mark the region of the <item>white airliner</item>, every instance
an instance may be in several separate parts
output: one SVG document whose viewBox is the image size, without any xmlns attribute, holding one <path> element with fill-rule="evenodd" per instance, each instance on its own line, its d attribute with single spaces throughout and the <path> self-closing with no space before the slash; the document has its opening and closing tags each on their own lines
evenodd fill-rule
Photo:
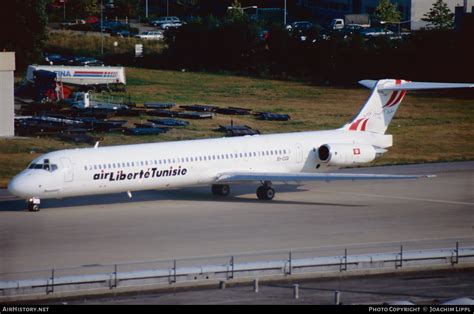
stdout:
<svg viewBox="0 0 474 314">
<path fill-rule="evenodd" d="M 256 192 L 258 199 L 271 200 L 275 193 L 271 182 L 391 179 L 407 179 L 423 177 L 414 175 L 357 174 L 341 173 L 330 173 L 332 169 L 368 163 L 384 153 L 392 146 L 392 136 L 384 134 L 407 90 L 474 87 L 474 84 L 412 82 L 400 80 L 385 79 L 380 81 L 365 80 L 359 82 L 373 91 L 366 103 L 351 122 L 336 130 L 301 132 L 264 135 L 131 145 L 86 148 L 55 151 L 36 158 L 28 167 L 9 182 L 8 189 L 12 194 L 27 200 L 27 206 L 30 211 L 39 211 L 40 199 L 59 198 L 85 195 L 126 192 L 131 198 L 131 192 L 140 190 L 161 189 L 200 185 L 212 185 L 212 194 L 226 196 L 230 191 L 229 184 L 261 182 Z"/>
</svg>

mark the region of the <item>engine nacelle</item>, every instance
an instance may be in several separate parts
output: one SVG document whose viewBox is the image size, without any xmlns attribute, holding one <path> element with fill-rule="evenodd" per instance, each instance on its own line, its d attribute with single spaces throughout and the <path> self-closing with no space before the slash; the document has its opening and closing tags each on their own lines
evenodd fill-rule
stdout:
<svg viewBox="0 0 474 314">
<path fill-rule="evenodd" d="M 324 144 L 318 148 L 318 156 L 320 161 L 329 165 L 338 166 L 351 166 L 351 165 L 367 163 L 372 161 L 376 158 L 377 154 L 375 147 L 371 145 L 363 144 Z"/>
</svg>

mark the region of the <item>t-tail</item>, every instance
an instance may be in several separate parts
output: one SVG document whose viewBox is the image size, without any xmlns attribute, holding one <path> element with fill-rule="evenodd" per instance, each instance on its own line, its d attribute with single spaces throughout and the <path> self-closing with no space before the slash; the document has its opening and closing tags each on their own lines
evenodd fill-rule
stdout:
<svg viewBox="0 0 474 314">
<path fill-rule="evenodd" d="M 352 131 L 361 131 L 372 132 L 380 134 L 384 134 L 408 90 L 414 90 L 436 89 L 457 88 L 473 88 L 474 84 L 458 83 L 443 83 L 421 82 L 414 82 L 397 79 L 384 79 L 379 81 L 371 80 L 363 80 L 358 82 L 362 85 L 373 90 L 369 98 L 361 110 L 351 122 L 342 127 L 343 130 Z"/>
</svg>

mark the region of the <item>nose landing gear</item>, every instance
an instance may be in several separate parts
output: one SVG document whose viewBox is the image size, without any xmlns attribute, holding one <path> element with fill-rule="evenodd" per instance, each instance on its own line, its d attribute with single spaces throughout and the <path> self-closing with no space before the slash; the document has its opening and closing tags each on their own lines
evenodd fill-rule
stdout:
<svg viewBox="0 0 474 314">
<path fill-rule="evenodd" d="M 38 198 L 32 197 L 34 198 L 31 198 L 26 201 L 27 205 L 27 209 L 31 212 L 36 212 L 40 211 L 40 206 L 39 208 L 40 203 L 40 199 Z"/>
</svg>

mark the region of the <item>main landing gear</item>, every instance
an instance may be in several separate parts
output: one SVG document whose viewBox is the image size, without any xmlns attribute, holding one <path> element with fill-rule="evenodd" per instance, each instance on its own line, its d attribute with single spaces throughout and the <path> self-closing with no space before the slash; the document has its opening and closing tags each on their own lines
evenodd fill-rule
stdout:
<svg viewBox="0 0 474 314">
<path fill-rule="evenodd" d="M 271 187 L 272 183 L 269 181 L 264 181 L 261 186 L 258 187 L 256 193 L 258 199 L 263 200 L 271 200 L 274 198 L 275 194 L 275 190 Z M 212 194 L 218 196 L 228 196 L 230 193 L 230 189 L 229 185 L 225 185 L 215 184 L 216 185 L 212 185 Z"/>
<path fill-rule="evenodd" d="M 31 212 L 38 212 L 40 209 L 39 204 L 40 206 L 40 199 L 38 198 L 32 197 L 34 198 L 31 198 L 26 201 L 27 205 L 27 209 Z"/>
<path fill-rule="evenodd" d="M 272 183 L 270 181 L 267 181 L 263 182 L 263 185 L 258 187 L 256 192 L 258 199 L 263 200 L 271 200 L 274 198 L 275 194 L 275 190 L 271 187 Z"/>
<path fill-rule="evenodd" d="M 213 195 L 222 196 L 228 196 L 230 192 L 230 188 L 229 185 L 212 185 L 212 191 Z"/>
</svg>

